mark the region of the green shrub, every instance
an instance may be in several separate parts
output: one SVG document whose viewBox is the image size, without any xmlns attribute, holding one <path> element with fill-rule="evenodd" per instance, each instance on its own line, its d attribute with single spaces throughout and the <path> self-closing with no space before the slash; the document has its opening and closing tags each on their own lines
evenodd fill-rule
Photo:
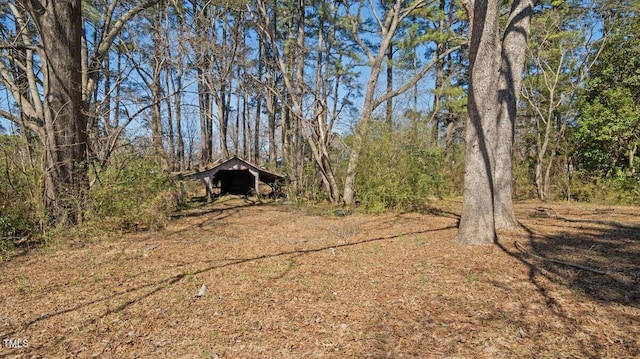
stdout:
<svg viewBox="0 0 640 359">
<path fill-rule="evenodd" d="M 133 155 L 125 157 L 113 159 L 109 165 L 100 171 L 90 192 L 96 219 L 104 221 L 108 224 L 124 230 L 155 229 L 163 227 L 173 211 L 177 208 L 179 195 L 177 188 L 167 172 L 162 169 L 159 163 L 150 158 Z"/>
<path fill-rule="evenodd" d="M 534 167 L 531 163 L 523 161 L 518 161 L 514 160 L 512 168 L 513 192 L 513 200 L 524 200 L 531 199 L 536 197 L 536 190 L 534 184 Z"/>
<path fill-rule="evenodd" d="M 637 176 L 625 174 L 620 171 L 613 177 L 607 178 L 602 178 L 598 176 L 591 176 L 581 171 L 573 176 L 571 187 L 572 195 L 572 199 L 578 201 L 605 204 L 617 204 L 640 205 L 640 178 Z"/>
<path fill-rule="evenodd" d="M 620 204 L 625 204 L 640 205 L 640 177 L 632 175 L 626 174 L 619 170 L 613 180 L 613 187 L 614 191 L 611 192 L 608 200 Z"/>
<path fill-rule="evenodd" d="M 455 156 L 446 161 L 444 152 L 441 148 L 428 146 L 428 132 L 413 127 L 406 130 L 391 131 L 385 124 L 376 123 L 371 130 L 360 157 L 357 181 L 357 197 L 362 208 L 366 211 L 373 213 L 379 213 L 390 210 L 419 210 L 424 208 L 428 205 L 429 197 L 459 194 L 458 183 L 450 180 L 456 176 L 451 174 L 461 168 Z"/>
</svg>

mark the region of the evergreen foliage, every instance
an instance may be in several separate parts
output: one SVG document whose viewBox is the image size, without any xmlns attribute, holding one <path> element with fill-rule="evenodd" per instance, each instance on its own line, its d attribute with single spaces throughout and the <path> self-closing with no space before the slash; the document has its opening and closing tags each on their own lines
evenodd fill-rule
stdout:
<svg viewBox="0 0 640 359">
<path fill-rule="evenodd" d="M 576 137 L 579 146 L 583 168 L 602 176 L 611 177 L 621 171 L 629 175 L 636 174 L 634 159 L 635 153 L 640 142 L 640 25 L 635 21 L 630 21 L 616 30 L 614 35 L 607 41 L 598 60 L 591 70 L 590 79 L 582 103 Z"/>
<path fill-rule="evenodd" d="M 576 138 L 580 147 L 581 163 L 584 169 L 604 177 L 610 177 L 620 171 L 631 174 L 635 172 L 635 164 L 630 162 L 630 151 L 635 152 L 640 141 L 640 106 L 629 90 L 623 87 L 605 88 L 595 97 L 583 105 L 579 125 L 576 132 Z"/>
</svg>

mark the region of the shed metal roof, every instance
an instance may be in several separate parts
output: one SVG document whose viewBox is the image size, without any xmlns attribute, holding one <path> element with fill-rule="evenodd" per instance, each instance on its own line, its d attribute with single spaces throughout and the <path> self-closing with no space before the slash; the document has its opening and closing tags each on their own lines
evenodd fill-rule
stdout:
<svg viewBox="0 0 640 359">
<path fill-rule="evenodd" d="M 204 165 L 194 170 L 180 172 L 173 174 L 180 179 L 191 179 L 195 180 L 213 177 L 218 172 L 222 170 L 250 170 L 258 173 L 260 181 L 267 183 L 272 183 L 278 180 L 283 180 L 285 177 L 275 172 L 272 172 L 241 158 L 236 156 L 234 156 L 225 160 L 219 160 L 215 162 Z"/>
</svg>

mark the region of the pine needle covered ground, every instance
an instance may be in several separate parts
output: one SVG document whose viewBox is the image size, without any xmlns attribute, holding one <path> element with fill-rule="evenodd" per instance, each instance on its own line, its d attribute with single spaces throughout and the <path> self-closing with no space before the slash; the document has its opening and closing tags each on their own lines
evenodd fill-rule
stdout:
<svg viewBox="0 0 640 359">
<path fill-rule="evenodd" d="M 356 213 L 341 217 L 328 210 L 313 211 L 272 204 L 257 205 L 237 199 L 210 207 L 202 207 L 173 220 L 164 231 L 78 239 L 72 247 L 48 251 L 32 250 L 0 265 L 0 357 L 300 358 L 534 358 L 596 357 L 631 358 L 640 356 L 640 209 L 629 207 L 579 207 L 575 205 L 528 203 L 516 205 L 524 230 L 501 234 L 497 247 L 464 247 L 454 243 L 459 202 L 443 202 L 429 214 L 397 213 L 374 216 Z M 26 347 L 10 347 L 21 341 Z"/>
</svg>

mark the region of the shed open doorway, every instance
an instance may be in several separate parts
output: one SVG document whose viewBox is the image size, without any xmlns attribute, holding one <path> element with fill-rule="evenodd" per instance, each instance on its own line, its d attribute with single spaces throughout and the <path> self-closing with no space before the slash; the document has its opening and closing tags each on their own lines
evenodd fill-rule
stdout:
<svg viewBox="0 0 640 359">
<path fill-rule="evenodd" d="M 229 159 L 211 164 L 194 171 L 178 174 L 178 178 L 187 179 L 199 180 L 203 183 L 208 198 L 227 194 L 240 195 L 257 195 L 264 194 L 261 190 L 261 185 L 265 185 L 270 188 L 272 193 L 283 183 L 284 177 L 276 173 L 269 171 L 235 156 Z"/>
<path fill-rule="evenodd" d="M 213 180 L 218 183 L 220 195 L 230 194 L 237 195 L 248 195 L 254 193 L 256 190 L 255 186 L 256 180 L 255 176 L 248 170 L 222 170 L 213 175 Z"/>
</svg>

